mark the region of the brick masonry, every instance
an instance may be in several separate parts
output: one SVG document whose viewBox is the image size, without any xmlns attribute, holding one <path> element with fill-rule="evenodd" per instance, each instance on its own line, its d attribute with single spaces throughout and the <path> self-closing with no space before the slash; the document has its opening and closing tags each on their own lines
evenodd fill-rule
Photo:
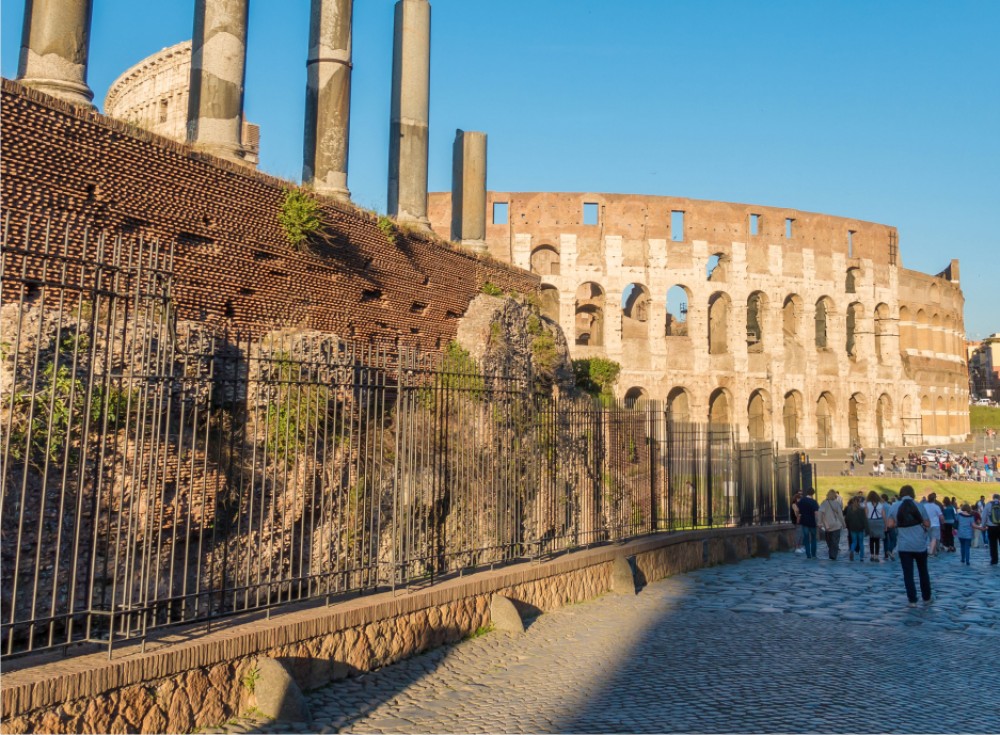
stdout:
<svg viewBox="0 0 1000 735">
<path fill-rule="evenodd" d="M 388 592 L 327 607 L 298 610 L 275 617 L 230 626 L 192 638 L 183 631 L 172 635 L 174 642 L 152 641 L 145 652 L 120 653 L 110 660 L 100 652 L 6 671 L 0 696 L 3 733 L 50 732 L 182 732 L 223 722 L 255 705 L 254 696 L 244 682 L 259 656 L 283 657 L 302 687 L 311 688 L 398 661 L 425 650 L 461 639 L 489 623 L 489 599 L 495 592 L 509 597 L 527 614 L 543 612 L 590 599 L 610 591 L 612 563 L 617 556 L 634 556 L 638 579 L 650 582 L 670 575 L 761 554 L 759 534 L 767 538 L 771 549 L 789 546 L 794 529 L 788 525 L 756 529 L 720 529 L 655 536 L 626 544 L 591 549 L 538 564 L 525 564 L 454 579 L 427 589 L 394 593 Z"/>
<path fill-rule="evenodd" d="M 197 152 L 186 146 L 91 111 L 80 110 L 4 78 L 2 96 L 0 187 L 5 209 L 13 210 L 14 230 L 26 211 L 175 245 L 175 297 L 179 317 L 212 322 L 255 335 L 288 325 L 332 332 L 342 337 L 438 349 L 455 336 L 458 320 L 487 280 L 506 291 L 535 292 L 539 278 L 518 268 L 475 255 L 445 241 L 397 230 L 394 245 L 380 229 L 376 214 L 320 198 L 325 235 L 305 253 L 291 248 L 277 220 L 285 190 L 295 185 Z"/>
</svg>

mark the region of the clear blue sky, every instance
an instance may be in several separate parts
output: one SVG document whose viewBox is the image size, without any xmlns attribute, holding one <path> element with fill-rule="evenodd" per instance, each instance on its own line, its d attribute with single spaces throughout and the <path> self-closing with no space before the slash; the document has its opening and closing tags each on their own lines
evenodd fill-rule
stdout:
<svg viewBox="0 0 1000 735">
<path fill-rule="evenodd" d="M 629 192 L 683 196 L 788 207 L 860 218 L 898 226 L 904 266 L 933 273 L 960 257 L 969 336 L 1000 331 L 1000 59 L 1000 1 L 994 0 L 522 0 L 433 0 L 430 167 L 430 190 L 450 189 L 451 145 L 456 127 L 489 133 L 489 187 L 494 190 Z M 262 170 L 294 180 L 300 177 L 309 0 L 252 0 L 245 114 L 261 126 Z M 379 210 L 385 210 L 393 0 L 356 0 L 350 183 L 355 202 Z M 147 55 L 191 36 L 193 0 L 95 0 L 89 81 L 99 103 L 114 77 Z M 2 0 L 2 75 L 15 76 L 24 2 Z"/>
</svg>

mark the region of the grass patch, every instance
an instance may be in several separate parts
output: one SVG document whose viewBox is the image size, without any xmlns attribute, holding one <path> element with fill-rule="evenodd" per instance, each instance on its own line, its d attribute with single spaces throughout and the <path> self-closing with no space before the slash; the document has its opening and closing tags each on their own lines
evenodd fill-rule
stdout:
<svg viewBox="0 0 1000 735">
<path fill-rule="evenodd" d="M 909 483 L 915 490 L 918 500 L 931 492 L 936 492 L 939 500 L 945 497 L 956 497 L 961 501 L 973 503 L 982 495 L 990 496 L 995 492 L 1000 492 L 1000 483 L 981 483 L 965 481 L 950 481 L 929 479 L 870 477 L 817 477 L 818 499 L 822 501 L 829 489 L 834 489 L 843 495 L 853 495 L 859 490 L 867 491 L 874 490 L 880 494 L 886 493 L 891 496 L 897 496 L 901 487 Z"/>
<path fill-rule="evenodd" d="M 492 623 L 485 626 L 478 627 L 474 632 L 468 634 L 465 639 L 467 640 L 471 640 L 482 637 L 490 633 L 495 629 Z"/>
<path fill-rule="evenodd" d="M 988 428 L 1000 431 L 1000 408 L 995 407 L 977 406 L 970 406 L 970 428 L 973 433 L 980 432 Z"/>
</svg>

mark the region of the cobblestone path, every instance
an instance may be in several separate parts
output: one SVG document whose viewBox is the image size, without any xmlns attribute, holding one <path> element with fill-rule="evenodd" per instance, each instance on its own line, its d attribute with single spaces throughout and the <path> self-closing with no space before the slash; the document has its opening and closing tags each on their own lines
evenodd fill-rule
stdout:
<svg viewBox="0 0 1000 735">
<path fill-rule="evenodd" d="M 637 597 L 608 596 L 540 616 L 522 637 L 495 632 L 308 693 L 313 721 L 307 724 L 244 722 L 228 728 L 229 732 L 595 732 L 976 732 L 1000 733 L 1000 706 L 995 706 L 1000 678 L 997 663 L 1000 644 L 1000 569 L 989 566 L 987 550 L 974 548 L 972 567 L 960 566 L 957 554 L 943 554 L 930 562 L 935 598 L 929 606 L 907 607 L 898 563 L 849 562 L 844 552 L 836 562 L 789 553 L 681 575 L 648 585 Z"/>
</svg>

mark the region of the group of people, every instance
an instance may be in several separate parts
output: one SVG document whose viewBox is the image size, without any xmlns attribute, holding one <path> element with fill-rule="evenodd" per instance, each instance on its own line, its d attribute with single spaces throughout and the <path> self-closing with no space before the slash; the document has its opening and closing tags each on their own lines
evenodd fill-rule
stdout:
<svg viewBox="0 0 1000 735">
<path fill-rule="evenodd" d="M 792 504 L 793 519 L 801 530 L 802 547 L 798 551 L 810 559 L 817 558 L 818 535 L 823 534 L 830 560 L 838 559 L 842 534 L 847 531 L 850 560 L 864 561 L 866 540 L 870 561 L 877 562 L 881 553 L 886 561 L 900 558 L 907 597 L 911 606 L 918 603 L 913 571 L 916 565 L 923 600 L 928 603 L 932 598 L 927 562 L 929 556 L 936 556 L 941 549 L 954 553 L 956 539 L 961 552 L 961 563 L 971 566 L 971 548 L 979 539 L 989 546 L 991 565 L 997 565 L 1000 558 L 1000 492 L 987 502 L 984 495 L 976 504 L 960 503 L 954 498 L 945 498 L 939 503 L 935 493 L 930 493 L 918 503 L 912 485 L 903 485 L 896 500 L 872 491 L 865 495 L 861 492 L 850 498 L 846 508 L 837 492 L 831 488 L 822 504 L 816 502 L 812 488 L 796 494 Z"/>
<path fill-rule="evenodd" d="M 984 454 L 981 461 L 964 453 L 960 456 L 954 455 L 936 462 L 914 452 L 909 452 L 904 459 L 893 453 L 888 461 L 881 453 L 872 463 L 870 474 L 874 476 L 882 476 L 907 472 L 919 474 L 938 473 L 944 475 L 947 479 L 991 482 L 998 478 L 998 456 Z M 854 476 L 858 464 L 863 464 L 864 450 L 854 449 L 850 460 L 845 460 L 841 475 Z"/>
</svg>

